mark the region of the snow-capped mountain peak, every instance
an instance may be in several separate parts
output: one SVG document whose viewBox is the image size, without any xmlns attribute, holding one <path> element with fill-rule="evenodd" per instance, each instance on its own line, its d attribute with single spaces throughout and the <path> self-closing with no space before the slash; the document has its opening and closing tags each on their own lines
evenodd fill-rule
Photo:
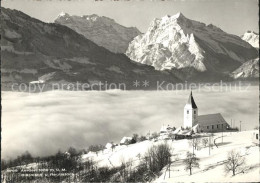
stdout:
<svg viewBox="0 0 260 183">
<path fill-rule="evenodd" d="M 69 16 L 69 14 L 62 11 L 57 17 L 58 18 L 62 17 Z"/>
<path fill-rule="evenodd" d="M 198 21 L 187 19 L 182 13 L 178 13 L 172 16 L 168 15 L 161 18 L 155 18 L 150 25 L 147 32 L 135 38 L 129 45 L 126 55 L 133 60 L 145 64 L 151 65 L 159 70 L 172 69 L 180 69 L 192 67 L 201 72 L 207 71 L 212 72 L 228 72 L 232 71 L 242 63 L 246 61 L 257 57 L 257 51 L 249 44 L 241 39 L 237 36 L 226 33 L 219 28 L 211 24 L 207 25 Z M 245 51 L 242 54 L 241 50 Z"/>
<path fill-rule="evenodd" d="M 253 46 L 253 47 L 258 48 L 259 48 L 259 34 L 258 34 L 253 31 L 247 31 L 243 36 L 242 34 L 241 38 Z"/>
</svg>

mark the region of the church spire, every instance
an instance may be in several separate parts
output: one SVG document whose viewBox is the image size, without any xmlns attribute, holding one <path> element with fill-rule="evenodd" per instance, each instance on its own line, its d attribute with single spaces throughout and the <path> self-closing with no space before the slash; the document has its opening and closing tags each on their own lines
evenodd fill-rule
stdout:
<svg viewBox="0 0 260 183">
<path fill-rule="evenodd" d="M 197 106 L 194 100 L 192 95 L 192 91 L 191 91 L 187 104 L 191 104 L 191 105 L 193 109 L 197 109 Z"/>
</svg>

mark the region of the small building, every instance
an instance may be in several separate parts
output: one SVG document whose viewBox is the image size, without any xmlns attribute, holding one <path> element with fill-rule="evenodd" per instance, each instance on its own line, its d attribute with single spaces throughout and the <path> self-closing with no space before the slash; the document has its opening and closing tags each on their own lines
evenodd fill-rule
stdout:
<svg viewBox="0 0 260 183">
<path fill-rule="evenodd" d="M 170 136 L 174 133 L 172 132 L 176 129 L 174 127 L 170 127 L 170 125 L 163 125 L 160 130 L 160 135 L 158 139 L 165 140 L 170 139 Z"/>
<path fill-rule="evenodd" d="M 112 149 L 113 145 L 113 143 L 107 143 L 105 147 L 107 148 L 105 149 Z"/>
<path fill-rule="evenodd" d="M 166 126 L 167 125 L 163 125 L 160 130 L 160 135 L 168 134 L 172 132 L 173 130 L 173 128 L 168 125 Z"/>
<path fill-rule="evenodd" d="M 120 145 L 128 145 L 132 139 L 132 137 L 123 137 L 121 141 L 120 140 Z"/>
</svg>

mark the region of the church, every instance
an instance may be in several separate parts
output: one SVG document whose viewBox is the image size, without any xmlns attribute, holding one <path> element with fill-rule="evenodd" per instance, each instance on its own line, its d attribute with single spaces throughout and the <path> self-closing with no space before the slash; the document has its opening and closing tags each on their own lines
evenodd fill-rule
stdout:
<svg viewBox="0 0 260 183">
<path fill-rule="evenodd" d="M 217 132 L 226 131 L 229 127 L 229 125 L 228 124 L 220 113 L 211 114 L 203 115 L 198 115 L 198 108 L 193 97 L 192 92 L 191 92 L 188 100 L 184 108 L 184 128 L 191 128 L 196 132 Z"/>
</svg>

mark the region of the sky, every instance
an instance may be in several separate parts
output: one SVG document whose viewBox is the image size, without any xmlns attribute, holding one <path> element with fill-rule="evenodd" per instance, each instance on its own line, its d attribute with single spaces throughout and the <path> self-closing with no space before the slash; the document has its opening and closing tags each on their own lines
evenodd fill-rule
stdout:
<svg viewBox="0 0 260 183">
<path fill-rule="evenodd" d="M 239 35 L 243 35 L 248 29 L 259 33 L 258 16 L 258 0 L 163 0 L 117 0 L 119 1 L 111 0 L 34 0 L 2 0 L 2 6 L 4 7 L 19 10 L 33 17 L 41 20 L 45 22 L 53 22 L 58 15 L 63 11 L 72 15 L 84 15 L 97 14 L 97 15 L 110 17 L 120 24 L 129 27 L 137 27 L 141 32 L 145 32 L 154 18 L 159 18 L 168 15 L 173 15 L 181 11 L 187 18 L 203 22 L 207 24 L 212 23 L 228 33 Z"/>
</svg>

